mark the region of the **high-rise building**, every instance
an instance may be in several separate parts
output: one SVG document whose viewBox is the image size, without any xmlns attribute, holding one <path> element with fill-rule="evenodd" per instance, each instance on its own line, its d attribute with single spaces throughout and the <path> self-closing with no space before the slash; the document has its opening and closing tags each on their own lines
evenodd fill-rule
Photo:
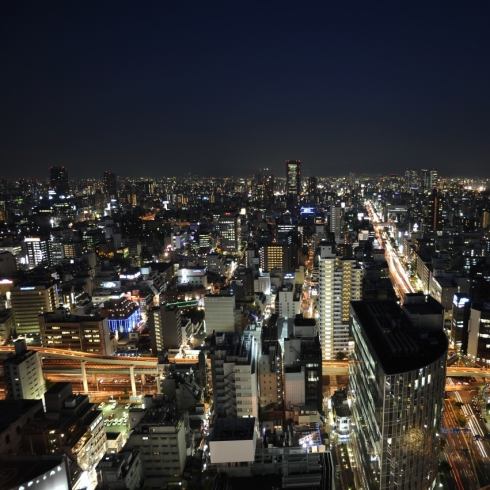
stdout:
<svg viewBox="0 0 490 490">
<path fill-rule="evenodd" d="M 113 355 L 115 350 L 114 343 L 110 337 L 110 333 L 107 319 L 101 316 L 96 315 L 73 315 L 68 313 L 64 310 L 58 310 L 51 313 L 45 313 L 40 316 L 40 327 L 41 341 L 43 346 L 48 347 L 73 350 L 92 353 L 97 353 L 103 355 Z"/>
<path fill-rule="evenodd" d="M 333 205 L 330 208 L 330 218 L 329 222 L 330 232 L 334 234 L 336 242 L 342 242 L 343 216 L 343 210 L 341 206 Z"/>
<path fill-rule="evenodd" d="M 258 417 L 258 382 L 257 373 L 258 343 L 254 332 L 246 331 L 241 335 L 234 333 L 227 333 L 215 334 L 211 339 L 211 366 L 215 415 L 219 417 Z"/>
<path fill-rule="evenodd" d="M 279 318 L 294 318 L 300 312 L 301 292 L 301 285 L 298 289 L 292 284 L 286 284 L 277 291 L 277 311 Z"/>
<path fill-rule="evenodd" d="M 311 202 L 314 203 L 317 201 L 318 195 L 318 178 L 314 176 L 310 176 L 308 179 L 308 197 Z"/>
<path fill-rule="evenodd" d="M 39 315 L 48 312 L 54 311 L 58 304 L 58 294 L 55 284 L 46 282 L 36 282 L 34 283 L 24 283 L 17 286 L 12 290 L 11 297 L 11 302 L 14 320 L 14 327 L 17 335 L 36 334 L 40 334 L 40 324 Z"/>
<path fill-rule="evenodd" d="M 438 185 L 438 171 L 435 169 L 422 169 L 421 172 L 421 178 L 423 189 L 426 191 L 430 191 Z"/>
<path fill-rule="evenodd" d="M 351 325 L 354 342 L 354 348 L 349 366 L 350 374 L 349 378 L 354 426 L 354 454 L 361 478 L 360 487 L 372 489 L 397 489 L 404 488 L 427 490 L 435 487 L 438 468 L 437 454 L 439 450 L 439 434 L 444 396 L 448 342 L 442 327 L 442 319 L 436 326 L 431 320 L 425 325 L 422 317 L 416 326 L 402 308 L 394 301 L 359 301 L 352 303 L 352 316 Z M 416 309 L 419 315 L 423 316 L 431 305 Z"/>
<path fill-rule="evenodd" d="M 24 245 L 27 257 L 27 263 L 29 268 L 32 269 L 36 267 L 41 264 L 49 262 L 49 242 L 39 237 L 24 237 Z"/>
<path fill-rule="evenodd" d="M 490 302 L 484 302 L 486 303 L 472 304 L 471 307 L 468 324 L 468 339 L 467 354 L 478 361 L 490 364 Z"/>
<path fill-rule="evenodd" d="M 182 330 L 185 326 L 184 319 L 181 312 L 178 308 L 168 306 L 164 304 L 157 307 L 152 308 L 150 312 L 148 325 L 149 329 L 152 348 L 154 354 L 159 355 L 169 349 L 177 349 L 181 346 L 183 337 Z"/>
<path fill-rule="evenodd" d="M 105 171 L 103 176 L 103 180 L 104 192 L 108 198 L 117 198 L 118 189 L 117 188 L 117 176 L 111 171 Z"/>
<path fill-rule="evenodd" d="M 255 187 L 254 192 L 257 197 L 257 200 L 262 203 L 265 204 L 272 201 L 274 197 L 274 177 L 270 169 L 264 168 L 257 173 L 255 177 Z"/>
<path fill-rule="evenodd" d="M 430 230 L 434 232 L 442 230 L 443 226 L 443 202 L 441 193 L 435 188 L 432 191 L 431 199 L 430 218 L 430 222 L 429 226 Z"/>
<path fill-rule="evenodd" d="M 284 398 L 285 408 L 289 410 L 299 410 L 303 409 L 321 411 L 323 410 L 322 381 L 322 353 L 315 319 L 305 318 L 301 315 L 297 315 L 294 320 L 293 331 L 292 335 L 284 339 L 284 355 L 283 359 L 284 371 Z"/>
<path fill-rule="evenodd" d="M 277 329 L 274 321 L 271 325 L 262 327 L 261 338 L 261 352 L 258 364 L 259 388 L 259 402 L 261 408 L 268 407 L 277 407 L 281 405 L 283 400 L 282 354 L 281 347 L 277 334 Z"/>
<path fill-rule="evenodd" d="M 68 175 L 67 171 L 64 166 L 52 166 L 50 169 L 50 189 L 54 191 L 58 195 L 62 195 L 67 196 L 69 193 L 69 188 Z"/>
<path fill-rule="evenodd" d="M 42 399 L 46 390 L 42 369 L 41 357 L 37 351 L 28 351 L 25 340 L 19 339 L 15 341 L 15 354 L 7 358 L 3 363 L 7 390 L 9 398 L 18 399 Z"/>
<path fill-rule="evenodd" d="M 271 243 L 273 244 L 266 245 L 260 248 L 259 252 L 260 262 L 260 266 L 262 270 L 268 272 L 272 271 L 287 272 L 291 270 L 291 260 L 289 260 L 289 250 L 288 246 L 276 243 Z"/>
<path fill-rule="evenodd" d="M 7 210 L 5 201 L 0 201 L 0 223 L 5 223 L 7 220 Z"/>
<path fill-rule="evenodd" d="M 177 413 L 175 404 L 159 397 L 150 398 L 145 397 L 145 410 L 142 417 L 136 424 L 129 437 L 126 448 L 131 449 L 137 449 L 140 454 L 145 482 L 142 488 L 160 488 L 163 482 L 173 482 L 177 485 L 184 470 L 186 459 L 186 425 L 184 419 Z"/>
<path fill-rule="evenodd" d="M 297 204 L 298 201 L 301 194 L 301 168 L 302 162 L 298 160 L 287 160 L 286 163 L 286 192 L 288 203 L 293 204 Z"/>
<path fill-rule="evenodd" d="M 208 333 L 217 332 L 234 332 L 235 328 L 235 312 L 236 300 L 235 295 L 231 292 L 226 292 L 224 291 L 219 294 L 210 294 L 205 296 L 204 303 L 206 330 Z"/>
<path fill-rule="evenodd" d="M 240 252 L 241 236 L 241 221 L 239 216 L 235 216 L 230 213 L 225 213 L 218 218 L 217 227 L 220 240 L 220 246 L 223 252 L 232 254 Z"/>
<path fill-rule="evenodd" d="M 456 293 L 453 298 L 451 326 L 451 338 L 455 348 L 459 351 L 466 353 L 468 344 L 468 324 L 471 307 L 470 297 L 466 294 L 462 293 Z"/>
<path fill-rule="evenodd" d="M 321 244 L 318 258 L 319 270 L 319 284 L 318 303 L 320 340 L 323 358 L 331 361 L 340 352 L 346 354 L 349 349 L 349 320 L 350 314 L 349 309 L 350 301 L 362 299 L 362 280 L 363 272 L 354 259 L 341 258 L 337 256 L 333 245 Z"/>
</svg>

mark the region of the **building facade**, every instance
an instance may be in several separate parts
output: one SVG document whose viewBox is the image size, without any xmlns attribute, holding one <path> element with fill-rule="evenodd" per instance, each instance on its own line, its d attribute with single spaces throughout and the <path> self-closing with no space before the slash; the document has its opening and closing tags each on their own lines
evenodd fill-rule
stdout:
<svg viewBox="0 0 490 490">
<path fill-rule="evenodd" d="M 360 487 L 372 489 L 401 489 L 428 490 L 435 487 L 437 475 L 437 460 L 434 456 L 439 450 L 439 434 L 445 387 L 446 363 L 448 343 L 441 324 L 437 327 L 412 324 L 407 314 L 393 301 L 359 301 L 352 303 L 352 331 L 354 342 L 354 349 L 349 367 L 349 386 L 351 395 L 354 426 L 354 454 L 361 477 Z"/>
</svg>

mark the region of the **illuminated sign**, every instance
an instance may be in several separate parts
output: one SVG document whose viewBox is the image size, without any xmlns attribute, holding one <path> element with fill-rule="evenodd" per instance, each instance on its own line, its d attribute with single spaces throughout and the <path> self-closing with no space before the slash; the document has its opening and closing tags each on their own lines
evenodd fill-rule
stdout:
<svg viewBox="0 0 490 490">
<path fill-rule="evenodd" d="M 35 287 L 34 286 L 31 286 L 27 287 L 20 287 L 20 290 L 23 291 L 30 291 L 35 290 Z"/>
<path fill-rule="evenodd" d="M 301 207 L 300 209 L 300 213 L 304 215 L 307 214 L 305 215 L 311 214 L 315 214 L 316 211 L 314 207 Z"/>
</svg>

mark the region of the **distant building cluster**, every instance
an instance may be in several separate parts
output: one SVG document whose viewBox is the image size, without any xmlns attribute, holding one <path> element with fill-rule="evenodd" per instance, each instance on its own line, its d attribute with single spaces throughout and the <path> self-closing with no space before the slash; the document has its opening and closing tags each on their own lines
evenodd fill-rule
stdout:
<svg viewBox="0 0 490 490">
<path fill-rule="evenodd" d="M 97 179 L 72 180 L 66 167 L 52 166 L 47 180 L 0 181 L 0 391 L 0 474 L 6 489 L 108 489 L 193 488 L 417 489 L 452 488 L 473 471 L 481 477 L 488 454 L 489 400 L 483 378 L 490 373 L 490 197 L 487 180 L 446 178 L 433 169 L 407 170 L 403 175 L 326 177 L 310 176 L 304 162 L 288 159 L 280 176 L 265 168 L 250 177 L 126 178 L 107 170 Z M 465 455 L 452 458 L 460 437 L 472 449 Z"/>
</svg>

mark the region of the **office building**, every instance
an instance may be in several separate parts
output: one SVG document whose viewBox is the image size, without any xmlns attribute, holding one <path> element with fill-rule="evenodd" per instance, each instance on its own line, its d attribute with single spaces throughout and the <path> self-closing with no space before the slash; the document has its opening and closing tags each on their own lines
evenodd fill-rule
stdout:
<svg viewBox="0 0 490 490">
<path fill-rule="evenodd" d="M 40 354 L 35 351 L 28 351 L 25 340 L 19 339 L 15 341 L 15 354 L 7 358 L 3 364 L 8 397 L 16 400 L 23 399 L 42 399 L 46 388 L 42 370 L 42 366 Z"/>
<path fill-rule="evenodd" d="M 343 241 L 343 210 L 341 206 L 335 205 L 330 206 L 330 213 L 329 226 L 330 232 L 334 234 L 336 242 L 339 243 Z"/>
<path fill-rule="evenodd" d="M 274 177 L 270 169 L 264 168 L 258 172 L 255 176 L 255 186 L 254 191 L 257 199 L 260 203 L 265 204 L 273 201 L 274 197 Z"/>
<path fill-rule="evenodd" d="M 180 309 L 174 306 L 164 305 L 152 308 L 150 312 L 148 325 L 149 327 L 152 350 L 155 355 L 160 355 L 169 349 L 176 349 L 180 348 L 184 337 L 183 330 L 190 321 L 184 318 Z"/>
<path fill-rule="evenodd" d="M 302 162 L 297 160 L 287 160 L 286 163 L 286 194 L 287 200 L 289 204 L 297 204 L 299 200 L 301 193 L 301 168 Z"/>
<path fill-rule="evenodd" d="M 466 353 L 468 345 L 468 324 L 471 308 L 471 304 L 470 297 L 464 293 L 456 293 L 453 298 L 451 328 L 451 339 L 458 352 Z"/>
<path fill-rule="evenodd" d="M 117 187 L 117 176 L 111 171 L 105 171 L 103 175 L 103 186 L 104 194 L 109 198 L 116 199 L 118 190 Z"/>
<path fill-rule="evenodd" d="M 41 264 L 47 264 L 49 261 L 49 244 L 48 240 L 41 239 L 40 237 L 25 237 L 24 242 L 25 252 L 26 250 L 27 264 L 30 270 L 36 267 Z"/>
<path fill-rule="evenodd" d="M 430 231 L 434 232 L 441 231 L 443 227 L 443 202 L 441 192 L 434 188 L 431 195 L 430 210 L 430 220 L 429 227 Z"/>
<path fill-rule="evenodd" d="M 261 351 L 258 365 L 259 387 L 259 403 L 261 408 L 269 407 L 270 408 L 282 407 L 283 394 L 282 357 L 281 345 L 278 339 L 277 328 L 274 320 L 269 326 L 263 326 L 261 334 Z"/>
<path fill-rule="evenodd" d="M 468 323 L 468 337 L 467 354 L 477 361 L 489 364 L 490 360 L 490 302 L 483 303 L 472 303 Z"/>
<path fill-rule="evenodd" d="M 231 292 L 222 292 L 219 294 L 209 294 L 205 296 L 204 303 L 206 330 L 208 333 L 217 332 L 234 332 L 235 328 L 235 295 Z"/>
<path fill-rule="evenodd" d="M 105 355 L 113 355 L 115 350 L 115 341 L 111 339 L 108 321 L 106 318 L 97 314 L 91 315 L 74 315 L 67 312 L 63 309 L 59 309 L 54 312 L 40 315 L 40 327 L 41 341 L 43 346 L 48 347 L 94 353 Z"/>
<path fill-rule="evenodd" d="M 219 417 L 258 417 L 258 386 L 257 371 L 258 343 L 254 332 L 246 331 L 241 335 L 234 333 L 217 333 L 211 339 L 210 353 L 211 361 L 213 397 L 215 414 Z"/>
<path fill-rule="evenodd" d="M 50 169 L 50 189 L 58 195 L 68 196 L 69 192 L 69 188 L 68 175 L 66 168 L 63 166 L 52 166 Z"/>
<path fill-rule="evenodd" d="M 319 329 L 323 358 L 327 360 L 332 360 L 340 353 L 347 354 L 349 350 L 349 309 L 350 301 L 362 299 L 362 280 L 363 272 L 355 260 L 336 257 L 334 246 L 330 244 L 320 244 L 318 259 L 319 269 L 319 288 L 318 297 Z"/>
<path fill-rule="evenodd" d="M 423 189 L 426 191 L 430 191 L 435 188 L 438 184 L 438 171 L 435 169 L 421 169 L 421 178 Z"/>
<path fill-rule="evenodd" d="M 240 252 L 241 238 L 241 221 L 239 216 L 236 216 L 230 213 L 226 213 L 219 216 L 217 223 L 217 229 L 219 237 L 219 242 L 221 250 L 226 254 L 234 254 Z"/>
<path fill-rule="evenodd" d="M 40 328 L 39 315 L 48 312 L 54 311 L 58 304 L 58 296 L 55 284 L 47 282 L 43 283 L 39 282 L 24 283 L 14 288 L 11 294 L 11 302 L 14 319 L 14 327 L 17 335 L 26 335 L 39 334 Z"/>
<path fill-rule="evenodd" d="M 134 449 L 132 450 L 124 450 L 115 454 L 106 453 L 97 466 L 97 476 L 98 484 L 101 489 L 116 490 L 135 490 L 140 488 L 143 480 L 141 456 L 138 451 Z"/>
<path fill-rule="evenodd" d="M 290 254 L 292 248 L 285 244 L 271 243 L 273 244 L 266 245 L 260 248 L 259 252 L 260 262 L 260 268 L 266 272 L 271 272 L 273 271 L 282 273 L 294 271 Z"/>
<path fill-rule="evenodd" d="M 277 311 L 279 318 L 293 318 L 300 313 L 301 293 L 301 289 L 296 287 L 292 284 L 285 284 L 277 293 Z"/>
<path fill-rule="evenodd" d="M 301 315 L 297 315 L 294 320 L 292 335 L 284 339 L 284 353 L 283 360 L 284 372 L 283 376 L 284 384 L 284 405 L 287 410 L 298 410 L 305 409 L 319 412 L 323 410 L 322 379 L 322 356 L 316 323 L 314 319 L 305 318 Z"/>
<path fill-rule="evenodd" d="M 185 466 L 186 456 L 186 427 L 183 419 L 176 411 L 175 403 L 167 401 L 159 396 L 151 399 L 145 397 L 145 408 L 139 421 L 137 421 L 127 441 L 126 448 L 138 451 L 140 455 L 144 480 L 143 488 L 162 488 L 163 483 L 179 482 Z"/>
<path fill-rule="evenodd" d="M 349 379 L 354 427 L 354 455 L 360 474 L 362 487 L 372 489 L 395 489 L 404 488 L 427 490 L 435 487 L 439 462 L 435 456 L 440 451 L 439 434 L 444 396 L 448 342 L 442 328 L 442 322 L 414 325 L 409 316 L 395 301 L 354 301 L 352 305 L 352 320 L 351 325 L 354 343 Z M 429 317 L 437 313 L 429 304 L 424 308 Z"/>
</svg>

